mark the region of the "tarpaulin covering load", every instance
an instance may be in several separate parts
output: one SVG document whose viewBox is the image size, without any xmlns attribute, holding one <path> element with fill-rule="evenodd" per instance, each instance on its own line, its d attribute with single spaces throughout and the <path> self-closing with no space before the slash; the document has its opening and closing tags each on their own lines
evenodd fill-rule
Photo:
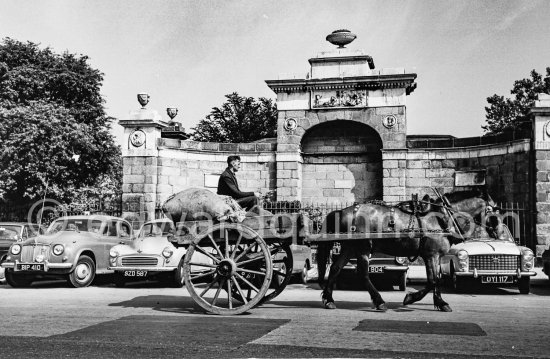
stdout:
<svg viewBox="0 0 550 359">
<path fill-rule="evenodd" d="M 235 200 L 231 197 L 218 195 L 207 189 L 201 188 L 190 188 L 173 195 L 166 200 L 162 206 L 162 209 L 166 216 L 171 219 L 174 223 L 186 221 L 209 220 L 218 220 L 216 221 L 230 220 L 234 222 L 241 222 L 245 216 L 245 212 Z"/>
</svg>

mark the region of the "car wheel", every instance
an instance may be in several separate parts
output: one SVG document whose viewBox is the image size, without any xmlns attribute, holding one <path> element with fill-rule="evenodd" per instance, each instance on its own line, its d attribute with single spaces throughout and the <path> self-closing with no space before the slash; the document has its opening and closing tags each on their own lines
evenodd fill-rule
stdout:
<svg viewBox="0 0 550 359">
<path fill-rule="evenodd" d="M 401 291 L 405 291 L 407 286 L 407 272 L 405 271 L 400 275 L 398 280 L 399 290 Z"/>
<path fill-rule="evenodd" d="M 70 273 L 68 277 L 68 281 L 70 285 L 76 288 L 81 287 L 86 287 L 91 284 L 95 277 L 95 262 L 89 257 L 83 254 L 78 260 L 74 270 Z"/>
<path fill-rule="evenodd" d="M 529 294 L 530 292 L 530 277 L 521 277 L 518 282 L 518 287 L 520 294 Z"/>
<path fill-rule="evenodd" d="M 173 274 L 172 283 L 172 287 L 177 288 L 181 288 L 185 285 L 183 271 L 183 258 L 182 258 L 179 263 Z"/>
<path fill-rule="evenodd" d="M 308 272 L 309 272 L 307 263 L 305 263 L 301 273 L 300 278 L 302 284 L 307 284 L 309 279 Z"/>
<path fill-rule="evenodd" d="M 28 276 L 23 274 L 15 274 L 12 269 L 6 269 L 5 272 L 5 277 L 8 284 L 13 287 L 16 288 L 30 287 L 32 283 L 32 279 Z"/>
<path fill-rule="evenodd" d="M 113 281 L 116 287 L 121 287 L 119 288 L 125 287 L 126 283 L 126 279 L 125 278 L 121 272 L 115 272 Z"/>
</svg>

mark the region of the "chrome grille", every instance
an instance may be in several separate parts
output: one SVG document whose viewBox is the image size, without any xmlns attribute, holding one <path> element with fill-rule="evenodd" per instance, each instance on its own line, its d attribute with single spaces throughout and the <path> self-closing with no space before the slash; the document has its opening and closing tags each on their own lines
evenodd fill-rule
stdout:
<svg viewBox="0 0 550 359">
<path fill-rule="evenodd" d="M 158 260 L 157 258 L 149 257 L 143 257 L 133 256 L 131 257 L 123 257 L 122 260 L 122 265 L 125 266 L 157 266 L 158 264 Z"/>
<path fill-rule="evenodd" d="M 519 267 L 520 263 L 520 257 L 516 255 L 473 255 L 469 257 L 469 266 L 470 270 L 476 269 L 479 270 L 491 270 L 498 271 L 511 270 L 515 270 Z"/>
<path fill-rule="evenodd" d="M 40 254 L 44 255 L 45 260 L 48 260 L 50 256 L 50 245 L 27 245 L 22 247 L 21 254 L 21 262 L 25 263 L 29 263 L 34 262 L 35 257 Z"/>
</svg>

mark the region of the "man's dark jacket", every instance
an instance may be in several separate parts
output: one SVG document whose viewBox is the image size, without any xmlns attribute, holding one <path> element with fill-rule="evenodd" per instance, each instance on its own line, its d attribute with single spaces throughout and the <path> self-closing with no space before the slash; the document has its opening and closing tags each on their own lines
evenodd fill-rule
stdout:
<svg viewBox="0 0 550 359">
<path fill-rule="evenodd" d="M 217 194 L 221 195 L 225 195 L 233 197 L 234 199 L 238 199 L 251 196 L 254 196 L 254 192 L 244 192 L 240 191 L 237 180 L 233 172 L 228 167 L 221 175 L 219 179 L 218 186 Z"/>
</svg>

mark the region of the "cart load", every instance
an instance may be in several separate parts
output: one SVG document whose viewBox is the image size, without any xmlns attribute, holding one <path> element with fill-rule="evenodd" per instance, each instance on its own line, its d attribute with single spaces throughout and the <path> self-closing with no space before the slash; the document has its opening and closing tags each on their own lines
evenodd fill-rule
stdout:
<svg viewBox="0 0 550 359">
<path fill-rule="evenodd" d="M 228 196 L 218 195 L 207 189 L 201 188 L 189 188 L 171 196 L 166 200 L 162 206 L 163 213 L 174 222 L 210 220 L 220 221 L 229 220 L 233 222 L 241 222 L 245 216 L 245 212 L 235 200 Z"/>
</svg>

